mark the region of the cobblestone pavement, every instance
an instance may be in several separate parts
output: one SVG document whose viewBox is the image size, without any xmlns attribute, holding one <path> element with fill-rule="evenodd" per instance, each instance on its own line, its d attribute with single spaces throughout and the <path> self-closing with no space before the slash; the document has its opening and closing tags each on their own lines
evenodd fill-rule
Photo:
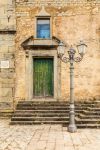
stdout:
<svg viewBox="0 0 100 150">
<path fill-rule="evenodd" d="M 100 150 L 100 130 L 98 129 L 78 129 L 77 133 L 71 133 L 67 132 L 67 128 L 60 125 L 33 125 L 21 126 L 15 125 L 13 126 L 9 125 L 10 120 L 0 120 L 0 150 Z"/>
</svg>

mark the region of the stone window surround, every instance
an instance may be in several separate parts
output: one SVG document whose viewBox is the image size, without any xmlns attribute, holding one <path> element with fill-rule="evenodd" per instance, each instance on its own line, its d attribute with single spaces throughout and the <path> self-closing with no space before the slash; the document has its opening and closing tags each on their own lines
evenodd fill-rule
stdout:
<svg viewBox="0 0 100 150">
<path fill-rule="evenodd" d="M 26 72 L 26 100 L 32 100 L 36 99 L 35 97 L 34 99 L 33 90 L 33 81 L 34 83 L 33 74 L 33 62 L 34 56 L 36 59 L 36 57 L 40 58 L 38 57 L 42 58 L 40 57 L 44 58 L 48 58 L 52 57 L 54 60 L 54 97 L 51 99 L 56 100 L 58 100 L 59 99 L 61 90 L 60 89 L 61 85 L 60 84 L 60 74 L 59 76 L 60 69 L 59 71 L 60 67 L 57 66 L 60 66 L 60 62 L 58 58 L 57 57 L 57 50 L 29 50 L 28 53 L 28 58 L 26 55 L 26 70 L 25 68 Z M 38 97 L 36 98 L 38 99 Z"/>
<path fill-rule="evenodd" d="M 52 18 L 50 14 L 46 12 L 45 8 L 44 7 L 43 5 L 41 9 L 41 10 L 35 17 L 35 28 L 34 32 L 35 30 L 35 35 L 34 36 L 36 40 L 37 36 L 37 20 L 40 19 L 50 19 L 50 39 L 52 39 Z"/>
<path fill-rule="evenodd" d="M 37 21 L 38 19 L 50 19 L 50 39 L 52 39 L 52 18 L 48 16 L 37 16 L 35 17 L 35 30 L 34 31 L 35 31 L 35 34 L 34 37 L 35 39 L 39 39 L 39 38 L 37 38 Z M 42 39 L 40 38 L 40 39 Z"/>
</svg>

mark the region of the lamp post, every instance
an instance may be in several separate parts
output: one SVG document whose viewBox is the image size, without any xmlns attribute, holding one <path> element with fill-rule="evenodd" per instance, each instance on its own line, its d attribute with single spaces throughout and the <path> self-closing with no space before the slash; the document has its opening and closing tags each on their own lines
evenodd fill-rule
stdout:
<svg viewBox="0 0 100 150">
<path fill-rule="evenodd" d="M 74 67 L 73 63 L 76 62 L 80 62 L 82 60 L 85 53 L 85 50 L 87 46 L 88 45 L 84 44 L 81 40 L 80 43 L 76 46 L 78 51 L 79 56 L 77 57 L 75 57 L 76 51 L 71 45 L 70 49 L 68 51 L 68 57 L 65 57 L 64 54 L 65 50 L 65 46 L 64 46 L 63 42 L 60 42 L 57 50 L 58 51 L 58 55 L 62 62 L 67 63 L 69 62 L 70 64 L 70 107 L 69 118 L 69 122 L 68 131 L 74 133 L 72 132 L 76 132 L 77 130 L 77 128 L 75 122 L 75 112 L 74 97 L 74 79 L 73 81 L 74 75 Z"/>
</svg>

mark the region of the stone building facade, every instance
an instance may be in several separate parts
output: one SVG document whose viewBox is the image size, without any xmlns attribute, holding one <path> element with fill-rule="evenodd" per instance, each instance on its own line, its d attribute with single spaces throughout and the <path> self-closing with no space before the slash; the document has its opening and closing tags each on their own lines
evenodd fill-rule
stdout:
<svg viewBox="0 0 100 150">
<path fill-rule="evenodd" d="M 71 45 L 75 48 L 79 41 L 82 40 L 88 45 L 87 50 L 85 55 L 83 61 L 78 64 L 74 64 L 75 68 L 74 72 L 75 72 L 74 76 L 75 84 L 74 82 L 75 92 L 75 100 L 90 100 L 100 99 L 100 1 L 98 0 L 35 0 L 4 0 L 0 2 L 0 109 L 13 110 L 16 103 L 20 100 L 35 100 L 40 98 L 44 100 L 49 94 L 49 99 L 58 100 L 68 100 L 70 92 L 69 84 L 70 80 L 69 75 L 69 64 L 62 63 L 57 55 L 57 48 L 59 41 L 63 41 L 66 46 L 66 50 L 65 55 L 67 55 L 67 52 Z M 46 39 L 47 38 L 37 38 L 37 19 L 44 20 L 49 20 L 50 26 L 50 37 Z M 49 61 L 48 70 L 48 78 L 44 79 L 44 73 L 42 79 L 40 78 L 41 74 L 33 75 L 38 71 L 34 72 L 35 65 L 40 61 L 41 61 L 43 65 L 43 62 Z M 44 80 L 48 80 L 50 71 L 50 61 L 51 65 L 53 74 L 52 80 L 50 77 L 50 82 L 47 86 L 51 85 L 51 89 L 48 87 L 44 87 L 43 83 L 47 81 L 41 82 Z M 38 84 L 41 86 L 42 90 L 36 85 L 34 84 Z M 35 94 L 34 88 L 37 92 Z M 50 94 L 50 90 L 52 91 Z M 40 91 L 40 95 L 38 94 Z"/>
</svg>

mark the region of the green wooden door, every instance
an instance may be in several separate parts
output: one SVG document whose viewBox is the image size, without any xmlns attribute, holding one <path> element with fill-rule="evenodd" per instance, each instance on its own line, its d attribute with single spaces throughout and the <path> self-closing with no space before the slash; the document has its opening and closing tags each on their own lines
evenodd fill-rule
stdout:
<svg viewBox="0 0 100 150">
<path fill-rule="evenodd" d="M 51 58 L 34 58 L 34 62 L 32 63 L 34 63 L 33 68 L 34 66 L 34 71 L 33 75 L 34 73 L 33 81 L 34 87 L 33 85 L 34 89 L 33 87 L 34 91 L 34 96 L 43 97 L 49 97 L 53 96 L 53 90 L 54 92 L 53 88 L 54 90 L 53 86 L 54 86 L 53 80 L 54 76 L 53 65 L 53 59 Z"/>
</svg>

